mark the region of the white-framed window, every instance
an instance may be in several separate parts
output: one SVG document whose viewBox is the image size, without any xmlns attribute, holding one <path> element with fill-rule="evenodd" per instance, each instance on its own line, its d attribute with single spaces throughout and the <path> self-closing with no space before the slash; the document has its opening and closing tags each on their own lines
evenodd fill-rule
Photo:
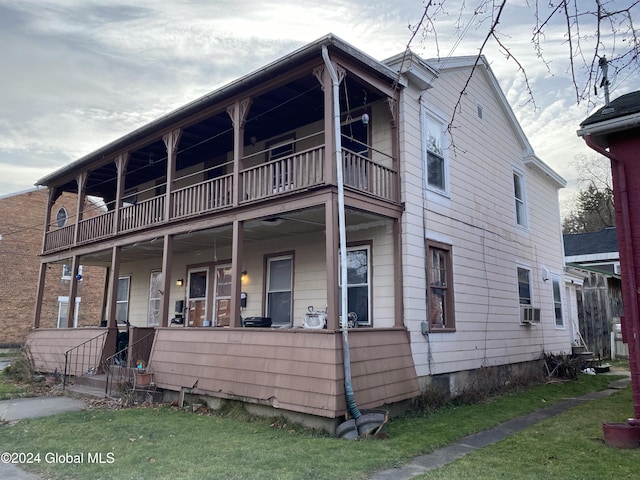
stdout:
<svg viewBox="0 0 640 480">
<path fill-rule="evenodd" d="M 514 194 L 515 212 L 516 224 L 522 227 L 528 227 L 525 181 L 525 178 L 523 174 L 514 170 L 513 175 Z"/>
<path fill-rule="evenodd" d="M 148 312 L 148 326 L 156 326 L 160 325 L 161 292 L 161 283 L 163 278 L 162 271 L 152 271 L 150 275 L 149 309 Z"/>
<path fill-rule="evenodd" d="M 293 255 L 281 255 L 267 258 L 266 307 L 266 316 L 271 318 L 273 326 L 283 326 L 290 325 L 292 320 L 293 286 Z"/>
<path fill-rule="evenodd" d="M 531 280 L 531 270 L 526 267 L 518 266 L 517 269 L 518 293 L 519 297 L 519 304 L 522 305 L 532 306 L 533 302 Z"/>
<path fill-rule="evenodd" d="M 69 296 L 58 296 L 58 307 L 57 328 L 67 328 L 67 319 L 69 308 Z M 81 299 L 80 297 L 76 297 L 75 302 L 74 322 L 73 327 L 77 329 L 78 323 L 78 318 Z"/>
<path fill-rule="evenodd" d="M 130 276 L 123 276 L 118 278 L 118 285 L 116 303 L 116 320 L 119 324 L 128 321 L 129 300 L 130 290 L 130 284 L 131 280 Z"/>
<path fill-rule="evenodd" d="M 424 180 L 426 188 L 442 194 L 448 194 L 448 160 L 446 152 L 446 131 L 447 125 L 443 118 L 430 111 L 423 109 L 423 149 L 425 178 Z"/>
<path fill-rule="evenodd" d="M 70 264 L 63 264 L 62 274 L 61 279 L 64 280 L 71 280 L 72 276 L 72 265 Z M 82 276 L 82 265 L 78 265 L 78 275 Z M 80 281 L 83 278 L 79 278 Z"/>
<path fill-rule="evenodd" d="M 371 250 L 369 245 L 363 245 L 361 246 L 353 246 L 347 248 L 347 284 L 348 312 L 354 312 L 357 316 L 357 321 L 359 325 L 371 325 L 371 262 Z M 341 275 L 339 275 L 339 287 L 341 287 Z M 338 306 L 342 307 L 341 302 Z"/>
<path fill-rule="evenodd" d="M 553 298 L 555 323 L 556 327 L 560 328 L 564 328 L 565 324 L 564 323 L 562 303 L 561 288 L 560 278 L 553 274 L 552 279 Z"/>
</svg>

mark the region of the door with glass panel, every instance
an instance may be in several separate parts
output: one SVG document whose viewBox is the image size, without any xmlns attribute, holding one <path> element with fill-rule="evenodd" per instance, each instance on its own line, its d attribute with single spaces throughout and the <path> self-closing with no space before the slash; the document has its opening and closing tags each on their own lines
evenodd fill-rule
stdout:
<svg viewBox="0 0 640 480">
<path fill-rule="evenodd" d="M 200 327 L 210 325 L 210 320 L 206 319 L 207 311 L 208 272 L 206 267 L 201 269 L 191 269 L 188 273 L 188 297 L 187 326 L 192 327 Z"/>
<path fill-rule="evenodd" d="M 223 266 L 217 266 L 215 269 L 214 305 L 215 326 L 230 326 L 230 306 L 232 275 L 232 269 L 231 265 L 225 265 Z"/>
</svg>

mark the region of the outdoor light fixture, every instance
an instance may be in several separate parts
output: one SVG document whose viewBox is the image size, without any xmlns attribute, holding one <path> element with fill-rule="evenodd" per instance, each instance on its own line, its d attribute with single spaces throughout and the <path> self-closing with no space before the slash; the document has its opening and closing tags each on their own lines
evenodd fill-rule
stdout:
<svg viewBox="0 0 640 480">
<path fill-rule="evenodd" d="M 184 282 L 184 280 L 182 279 L 177 279 L 176 282 L 176 286 L 183 286 Z"/>
<path fill-rule="evenodd" d="M 246 270 L 242 272 L 241 277 L 242 280 L 246 280 L 248 275 L 248 273 Z"/>
<path fill-rule="evenodd" d="M 366 113 L 364 113 L 361 118 L 362 122 L 364 125 L 368 125 L 369 121 L 369 115 Z"/>
</svg>

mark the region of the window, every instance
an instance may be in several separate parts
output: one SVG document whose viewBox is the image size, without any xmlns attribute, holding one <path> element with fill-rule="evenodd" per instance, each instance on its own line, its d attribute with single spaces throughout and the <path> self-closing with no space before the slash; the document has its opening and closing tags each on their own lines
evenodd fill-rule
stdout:
<svg viewBox="0 0 640 480">
<path fill-rule="evenodd" d="M 555 321 L 556 327 L 564 328 L 564 323 L 562 311 L 562 300 L 561 295 L 560 280 L 558 276 L 553 276 L 552 279 L 553 297 L 554 305 Z"/>
<path fill-rule="evenodd" d="M 432 331 L 443 330 L 453 331 L 455 327 L 453 288 L 452 259 L 451 246 L 433 241 L 427 241 L 426 247 L 427 251 L 427 288 L 428 318 Z"/>
<path fill-rule="evenodd" d="M 354 312 L 357 316 L 357 321 L 359 325 L 371 325 L 370 302 L 370 246 L 347 247 L 347 282 L 348 312 Z M 341 286 L 341 278 L 339 275 L 339 286 Z"/>
<path fill-rule="evenodd" d="M 271 318 L 273 325 L 278 325 L 282 326 L 291 324 L 292 315 L 293 255 L 287 255 L 286 256 L 272 257 L 267 259 L 267 277 L 266 310 L 266 316 Z"/>
<path fill-rule="evenodd" d="M 129 294 L 130 286 L 130 276 L 125 276 L 118 279 L 118 287 L 116 303 L 116 321 L 119 323 L 123 323 L 128 321 Z"/>
<path fill-rule="evenodd" d="M 520 174 L 514 171 L 513 175 L 515 208 L 516 216 L 516 222 L 518 226 L 527 227 L 526 209 L 525 196 L 524 177 Z"/>
<path fill-rule="evenodd" d="M 148 313 L 148 326 L 158 326 L 160 322 L 161 294 L 160 292 L 163 276 L 161 271 L 152 271 L 150 278 L 149 308 Z"/>
<path fill-rule="evenodd" d="M 531 273 L 529 269 L 521 267 L 517 268 L 518 283 L 519 301 L 520 305 L 532 305 L 531 282 Z"/>
<path fill-rule="evenodd" d="M 68 218 L 68 214 L 65 208 L 61 207 L 62 208 L 59 208 L 56 214 L 56 222 L 57 226 L 61 228 L 65 226 L 67 224 Z"/>
<path fill-rule="evenodd" d="M 60 328 L 67 328 L 67 319 L 69 308 L 69 296 L 59 296 L 58 299 L 59 306 L 58 310 L 57 327 Z M 74 322 L 73 327 L 77 329 L 78 323 L 78 319 L 81 297 L 76 297 L 75 301 L 76 303 L 74 315 Z"/>
<path fill-rule="evenodd" d="M 225 265 L 221 266 L 217 266 L 215 270 L 215 284 L 214 291 L 215 295 L 214 300 L 215 326 L 229 326 L 231 317 L 230 305 L 231 301 L 232 279 L 232 269 L 231 265 Z"/>
<path fill-rule="evenodd" d="M 63 264 L 63 269 L 61 279 L 64 280 L 71 280 L 72 276 L 72 269 L 70 264 Z M 82 276 L 82 265 L 79 265 L 78 270 L 78 275 Z M 81 278 L 77 279 L 81 281 Z"/>
<path fill-rule="evenodd" d="M 447 166 L 444 149 L 444 135 L 446 127 L 445 123 L 431 114 L 425 112 L 424 119 L 424 139 L 426 182 L 427 188 L 436 190 L 442 193 L 446 193 L 447 189 Z"/>
</svg>

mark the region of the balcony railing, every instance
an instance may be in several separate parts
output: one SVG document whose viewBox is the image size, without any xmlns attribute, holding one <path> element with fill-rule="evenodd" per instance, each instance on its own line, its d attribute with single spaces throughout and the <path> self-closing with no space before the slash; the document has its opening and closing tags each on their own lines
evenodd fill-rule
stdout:
<svg viewBox="0 0 640 480">
<path fill-rule="evenodd" d="M 118 230 L 114 232 L 114 211 L 79 221 L 78 243 L 84 243 L 114 236 L 122 232 L 134 231 L 184 218 L 213 212 L 234 207 L 233 174 L 228 174 L 175 190 L 171 194 L 172 203 L 169 218 L 165 218 L 165 195 L 157 196 L 134 204 L 121 206 Z M 239 172 L 239 204 L 255 202 L 320 186 L 326 185 L 325 172 L 332 166 L 326 165 L 325 146 L 320 146 L 244 169 Z M 388 202 L 398 203 L 397 172 L 366 157 L 343 149 L 343 171 L 345 187 Z M 74 245 L 75 224 L 46 233 L 44 252 L 50 252 Z"/>
</svg>

